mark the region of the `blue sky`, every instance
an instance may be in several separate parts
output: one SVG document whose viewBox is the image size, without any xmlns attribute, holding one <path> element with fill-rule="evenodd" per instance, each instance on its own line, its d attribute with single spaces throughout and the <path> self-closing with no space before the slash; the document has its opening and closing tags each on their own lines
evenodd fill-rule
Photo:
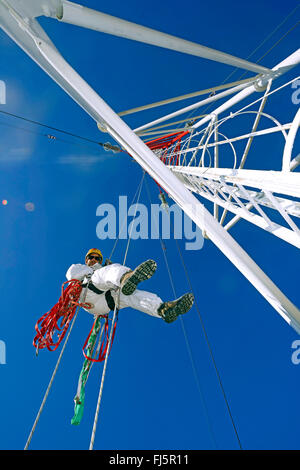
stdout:
<svg viewBox="0 0 300 470">
<path fill-rule="evenodd" d="M 41 351 L 37 359 L 32 344 L 36 320 L 56 303 L 69 264 L 82 262 L 88 248 L 98 246 L 106 257 L 110 254 L 115 240 L 99 240 L 96 235 L 96 208 L 104 202 L 117 206 L 120 194 L 132 200 L 142 176 L 141 168 L 128 155 L 108 153 L 96 145 L 0 114 L 0 199 L 9 203 L 0 206 L 1 230 L 1 299 L 0 338 L 6 345 L 6 364 L 0 364 L 1 449 L 23 449 L 60 352 Z M 238 449 L 238 444 L 206 343 L 196 307 L 182 320 L 170 325 L 142 313 L 128 309 L 120 312 L 115 341 L 109 360 L 94 449 Z M 298 403 L 300 366 L 292 363 L 292 342 L 299 337 L 208 239 L 200 251 L 185 251 L 185 240 L 178 240 L 243 449 L 299 449 L 298 423 L 300 418 Z M 113 37 L 43 18 L 40 22 L 65 58 L 116 112 L 222 83 L 232 71 L 232 67 Z M 150 8 L 135 0 L 113 1 L 101 7 L 104 12 L 206 45 L 246 59 L 297 5 L 296 1 L 262 3 L 255 0 L 249 5 L 232 1 L 208 3 L 191 0 L 186 8 L 179 2 L 153 0 Z M 18 115 L 101 142 L 113 141 L 109 136 L 100 133 L 95 124 L 31 59 L 0 30 L 1 78 L 6 83 L 7 103 L 0 110 Z M 82 310 L 78 317 L 52 389 L 32 440 L 31 449 L 88 449 L 102 372 L 100 364 L 93 366 L 87 385 L 84 418 L 79 428 L 71 426 L 74 397 L 83 360 L 81 348 L 92 325 L 92 317 Z M 243 221 L 230 232 L 293 302 L 299 305 L 298 250 Z M 133 268 L 147 257 L 157 260 L 158 272 L 142 287 L 157 293 L 166 301 L 174 298 L 159 240 L 137 240 L 131 242 L 126 263 Z M 284 140 L 277 136 L 258 143 L 251 155 L 253 168 L 280 169 Z M 166 252 L 178 297 L 189 289 L 175 241 L 165 240 Z M 297 49 L 299 44 L 299 28 L 295 29 L 262 59 L 263 66 L 272 67 Z M 297 109 L 291 98 L 293 89 L 289 86 L 265 108 L 284 123 L 292 119 Z M 275 44 L 299 19 L 299 9 L 250 59 L 255 62 Z M 133 128 L 178 107 L 175 105 L 127 117 L 126 122 Z M 123 262 L 127 239 L 118 243 L 113 260 Z M 147 175 L 153 203 L 159 203 L 157 187 Z M 300 74 L 299 67 L 278 82 L 278 86 Z M 229 130 L 236 136 L 245 124 L 236 122 Z M 150 205 L 144 187 L 140 202 Z M 87 6 L 100 9 L 97 1 L 88 0 Z M 47 132 L 61 138 L 56 141 L 46 139 Z M 237 70 L 230 80 L 238 80 L 243 71 Z M 28 202 L 34 203 L 34 211 L 25 210 Z M 187 348 L 183 327 L 189 344 Z"/>
</svg>

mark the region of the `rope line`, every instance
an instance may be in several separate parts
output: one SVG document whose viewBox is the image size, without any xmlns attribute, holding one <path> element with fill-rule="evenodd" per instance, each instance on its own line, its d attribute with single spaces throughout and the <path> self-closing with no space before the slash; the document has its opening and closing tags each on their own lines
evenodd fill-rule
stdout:
<svg viewBox="0 0 300 470">
<path fill-rule="evenodd" d="M 82 140 L 99 145 L 103 145 L 99 142 L 79 135 L 74 133 L 51 126 L 42 123 L 38 121 L 32 120 L 16 114 L 11 113 L 6 111 L 0 110 L 0 113 L 19 119 L 30 123 L 56 131 L 63 133 L 70 136 L 75 137 Z"/>
<path fill-rule="evenodd" d="M 108 346 L 106 353 L 103 369 L 99 392 L 98 397 L 95 415 L 93 424 L 91 437 L 90 441 L 89 450 L 93 450 L 96 432 L 99 414 L 100 407 L 102 398 L 103 389 L 106 370 L 108 359 L 110 348 L 115 321 L 118 310 L 117 306 L 119 302 L 118 301 L 115 305 L 115 307 L 110 332 Z M 121 291 L 118 288 L 119 292 Z"/>
<path fill-rule="evenodd" d="M 240 450 L 242 450 L 242 446 L 238 431 L 233 417 L 227 396 L 222 382 L 220 373 L 218 369 L 211 345 L 208 336 L 200 310 L 195 296 L 195 305 L 202 329 L 212 362 L 216 373 L 219 384 L 226 406 L 235 434 L 237 439 Z M 185 262 L 183 257 L 177 240 L 175 239 L 176 244 L 187 280 L 191 290 L 193 293 L 193 288 L 191 282 L 186 266 Z"/>
<path fill-rule="evenodd" d="M 295 8 L 294 8 L 276 28 L 257 46 L 247 58 L 248 59 L 258 50 L 262 47 L 263 44 L 272 37 L 275 33 L 287 20 L 300 6 L 300 4 Z M 293 30 L 299 25 L 299 20 L 296 24 L 280 37 L 278 41 L 262 56 L 261 56 L 256 63 L 260 62 L 265 56 L 286 37 Z M 236 68 L 223 80 L 222 85 L 227 82 L 232 75 L 240 69 Z M 214 105 L 211 103 L 203 110 L 203 114 L 206 114 L 209 109 Z M 188 115 L 187 118 L 191 118 L 196 110 L 192 110 Z M 240 80 L 244 77 L 247 72 L 243 72 L 239 77 L 238 79 Z"/>
<path fill-rule="evenodd" d="M 182 316 L 180 316 L 180 321 L 189 357 L 194 376 L 199 393 L 205 413 L 206 421 L 207 421 L 209 430 L 216 449 L 218 448 L 210 417 L 209 418 L 208 408 L 204 396 L 195 364 L 191 347 L 187 334 L 186 330 Z M 172 276 L 166 252 L 166 247 L 163 243 L 161 239 L 160 240 L 162 249 L 165 262 L 167 269 L 170 282 L 173 293 L 175 299 L 177 298 L 177 294 L 174 285 L 173 277 Z"/>
<path fill-rule="evenodd" d="M 238 444 L 240 450 L 242 450 L 242 446 L 238 431 L 236 426 L 226 394 L 216 362 L 213 352 L 199 307 L 195 295 L 195 307 L 198 315 L 205 339 L 218 381 L 226 406 L 230 419 Z M 174 237 L 181 261 L 190 290 L 194 293 L 194 291 L 188 272 L 182 253 L 179 246 L 178 240 Z M 182 318 L 180 317 L 182 326 L 192 365 L 194 371 L 196 371 L 193 358 L 190 346 L 187 337 L 186 332 Z M 164 248 L 163 251 L 172 287 L 175 297 L 176 295 L 173 281 L 172 281 L 170 272 L 165 252 L 166 248 Z M 196 372 L 194 372 L 197 383 L 202 399 L 206 412 L 207 412 L 205 402 L 200 387 L 200 383 Z M 149 187 L 146 185 L 148 193 L 148 197 L 150 198 Z M 169 217 L 170 223 L 174 229 L 172 222 L 171 217 Z M 212 436 L 214 436 L 212 429 L 211 430 Z M 207 414 L 207 419 L 210 424 L 209 419 Z"/>
<path fill-rule="evenodd" d="M 111 327 L 108 345 L 102 374 L 100 386 L 96 408 L 92 430 L 89 448 L 89 450 L 93 450 L 99 415 L 99 412 L 102 399 L 103 389 L 107 366 L 108 358 L 112 336 L 113 328 L 117 314 L 119 309 L 118 308 L 120 296 L 120 288 L 118 288 L 118 299 L 115 305 L 115 307 Z M 137 201 L 136 200 L 135 212 L 133 218 L 134 221 L 136 214 L 145 175 L 145 171 L 143 171 L 142 179 L 139 185 Z M 123 266 L 124 266 L 127 258 L 133 227 L 132 223 L 127 243 L 123 261 Z M 116 242 L 114 248 L 115 250 Z"/>
<path fill-rule="evenodd" d="M 114 252 L 115 250 L 120 237 L 120 235 L 123 231 L 124 225 L 125 227 L 126 220 L 124 219 L 123 223 L 117 237 L 111 252 L 109 258 L 111 261 Z M 139 193 L 140 195 L 141 187 L 141 186 L 143 183 L 144 176 L 143 176 L 141 181 L 131 202 L 131 205 L 133 205 L 136 198 Z M 139 196 L 138 197 L 139 199 Z"/>
<path fill-rule="evenodd" d="M 32 428 L 26 443 L 24 450 L 28 450 L 28 448 L 32 439 L 35 430 L 38 423 L 45 404 L 53 383 L 55 377 L 62 358 L 64 351 L 69 339 L 70 334 L 72 330 L 76 319 L 78 314 L 79 308 L 77 308 L 77 311 L 74 317 L 64 343 L 57 361 L 55 368 L 53 372 L 49 383 L 43 399 Z"/>
<path fill-rule="evenodd" d="M 293 15 L 300 6 L 300 4 L 299 4 L 287 15 L 279 25 L 277 25 L 275 29 L 257 46 L 247 58 L 247 60 L 251 58 L 255 53 L 256 52 L 268 41 L 283 24 L 287 21 L 289 17 Z M 237 68 L 236 70 L 238 70 Z"/>
<path fill-rule="evenodd" d="M 205 416 L 211 436 L 213 442 L 216 449 L 218 448 L 216 440 L 211 421 L 209 415 L 208 408 L 205 400 L 200 381 L 195 364 L 193 356 L 192 351 L 188 338 L 182 317 L 180 317 L 181 325 L 190 361 L 197 387 L 203 407 L 205 414 Z M 174 283 L 169 264 L 166 252 L 167 250 L 166 246 L 163 242 L 159 233 L 159 238 L 166 266 L 168 273 L 170 283 L 173 293 L 175 299 L 177 296 Z M 148 198 L 151 205 L 151 198 L 148 184 L 146 179 L 146 185 L 145 183 Z"/>
<path fill-rule="evenodd" d="M 272 50 L 291 32 L 300 24 L 300 21 L 299 21 L 295 23 L 294 26 L 289 29 L 278 41 L 274 44 L 273 45 L 269 50 L 258 59 L 257 64 Z"/>
</svg>

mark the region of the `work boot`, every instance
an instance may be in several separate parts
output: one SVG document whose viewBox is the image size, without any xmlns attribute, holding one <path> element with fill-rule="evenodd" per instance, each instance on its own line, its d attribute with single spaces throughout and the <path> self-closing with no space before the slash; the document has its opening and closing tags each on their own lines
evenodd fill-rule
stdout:
<svg viewBox="0 0 300 470">
<path fill-rule="evenodd" d="M 122 276 L 120 285 L 121 291 L 124 295 L 131 295 L 135 291 L 137 286 L 139 283 L 152 277 L 156 270 L 157 266 L 156 262 L 153 260 L 147 260 L 139 265 L 134 271 L 127 272 Z"/>
<path fill-rule="evenodd" d="M 165 302 L 161 304 L 157 311 L 160 316 L 161 316 L 166 323 L 171 323 L 177 319 L 179 315 L 187 313 L 191 308 L 193 304 L 194 300 L 194 295 L 191 293 L 187 293 L 178 299 L 174 301 Z"/>
</svg>

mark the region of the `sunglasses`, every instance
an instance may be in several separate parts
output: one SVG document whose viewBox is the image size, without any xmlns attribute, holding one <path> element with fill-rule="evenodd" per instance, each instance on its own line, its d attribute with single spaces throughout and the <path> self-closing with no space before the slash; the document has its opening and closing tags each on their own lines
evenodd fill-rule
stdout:
<svg viewBox="0 0 300 470">
<path fill-rule="evenodd" d="M 95 259 L 96 261 L 100 261 L 100 257 L 98 256 L 93 255 L 89 255 L 87 258 L 90 260 Z"/>
</svg>

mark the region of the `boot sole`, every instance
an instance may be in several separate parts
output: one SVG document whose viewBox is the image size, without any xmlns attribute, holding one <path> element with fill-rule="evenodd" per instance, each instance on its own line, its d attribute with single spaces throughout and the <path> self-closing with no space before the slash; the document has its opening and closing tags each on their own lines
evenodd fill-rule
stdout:
<svg viewBox="0 0 300 470">
<path fill-rule="evenodd" d="M 130 295 L 136 290 L 137 286 L 140 282 L 144 281 L 152 277 L 156 270 L 157 266 L 156 262 L 153 260 L 147 260 L 137 267 L 130 278 L 125 282 L 121 290 L 124 295 Z"/>
<path fill-rule="evenodd" d="M 171 308 L 165 313 L 164 320 L 168 323 L 170 323 L 174 321 L 178 318 L 178 316 L 186 313 L 190 310 L 193 305 L 194 301 L 194 295 L 191 293 L 186 293 L 188 294 L 184 294 L 181 298 L 179 298 L 176 304 L 173 308 Z"/>
</svg>

